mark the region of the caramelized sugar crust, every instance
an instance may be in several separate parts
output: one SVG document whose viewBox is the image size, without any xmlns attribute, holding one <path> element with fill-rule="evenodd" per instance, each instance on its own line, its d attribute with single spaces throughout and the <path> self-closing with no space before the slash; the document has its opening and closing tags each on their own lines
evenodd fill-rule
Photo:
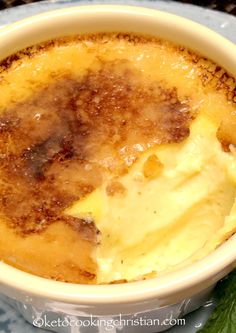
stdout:
<svg viewBox="0 0 236 333">
<path fill-rule="evenodd" d="M 176 47 L 184 55 L 185 59 L 191 61 L 198 70 L 198 74 L 204 87 L 207 87 L 217 91 L 222 91 L 226 97 L 229 102 L 236 103 L 236 81 L 234 77 L 226 71 L 226 70 L 210 60 L 194 52 L 183 47 Z"/>
<path fill-rule="evenodd" d="M 228 102 L 236 106 L 236 82 L 235 78 L 228 73 L 221 67 L 206 58 L 200 56 L 193 52 L 181 47 L 180 50 L 185 53 L 185 57 L 193 63 L 194 63 L 196 67 L 203 86 L 210 89 L 223 92 Z M 236 147 L 236 113 L 234 112 L 225 117 L 222 121 L 218 129 L 217 133 L 217 137 L 221 144 L 222 148 L 225 152 L 230 152 L 230 146 Z"/>
<path fill-rule="evenodd" d="M 100 64 L 97 69 L 89 70 L 80 76 L 52 72 L 52 81 L 42 86 L 27 99 L 16 103 L 12 101 L 6 109 L 0 111 L 0 212 L 1 226 L 12 236 L 0 247 L 1 257 L 5 261 L 31 273 L 58 280 L 79 283 L 96 283 L 97 265 L 93 257 L 93 250 L 99 242 L 100 235 L 92 218 L 83 219 L 65 215 L 63 211 L 74 202 L 81 199 L 101 185 L 105 179 L 109 179 L 106 188 L 107 196 L 124 195 L 127 190 L 122 184 L 117 176 L 127 173 L 132 165 L 146 149 L 155 145 L 183 142 L 189 135 L 189 127 L 195 116 L 194 112 L 190 109 L 191 101 L 189 97 L 180 98 L 176 87 L 167 87 L 163 81 L 154 82 L 140 72 L 128 60 L 119 60 L 108 62 L 100 59 Z M 23 50 L 0 62 L 0 85 L 4 80 L 4 73 L 19 65 L 30 58 L 46 52 L 52 48 L 72 42 L 87 43 L 99 41 L 100 45 L 112 39 L 121 39 L 132 45 L 153 42 L 165 46 L 165 42 L 151 37 L 115 33 L 78 36 L 49 41 Z M 236 81 L 223 69 L 206 59 L 182 47 L 168 44 L 168 49 L 179 54 L 186 59 L 197 72 L 201 83 L 207 93 L 207 88 L 222 91 L 230 103 L 236 101 Z M 229 151 L 232 144 L 236 145 L 236 127 L 235 114 L 226 116 L 219 128 L 217 135 L 225 151 Z M 162 172 L 163 165 L 155 155 L 151 155 L 143 165 L 143 174 L 148 181 Z M 11 245 L 16 239 L 20 241 L 15 250 Z M 125 279 L 117 282 L 127 282 Z M 152 277 L 148 275 L 143 279 Z"/>
<path fill-rule="evenodd" d="M 180 142 L 189 136 L 189 125 L 194 116 L 186 103 L 179 100 L 177 90 L 164 88 L 160 82 L 151 83 L 142 79 L 130 62 L 125 61 L 102 62 L 99 70 L 89 71 L 81 77 L 65 76 L 59 78 L 27 100 L 12 106 L 2 112 L 0 120 L 0 172 L 1 176 L 0 207 L 1 214 L 11 227 L 23 235 L 40 232 L 55 221 L 62 221 L 70 225 L 87 239 L 96 242 L 98 234 L 94 221 L 67 216 L 62 212 L 73 202 L 82 198 L 100 185 L 107 173 L 116 175 L 125 173 L 143 151 L 153 145 Z"/>
</svg>

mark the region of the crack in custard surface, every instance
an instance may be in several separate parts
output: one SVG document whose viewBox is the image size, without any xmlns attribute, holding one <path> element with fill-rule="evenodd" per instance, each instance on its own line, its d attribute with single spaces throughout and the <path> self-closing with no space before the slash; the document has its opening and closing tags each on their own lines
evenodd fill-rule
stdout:
<svg viewBox="0 0 236 333">
<path fill-rule="evenodd" d="M 126 173 L 142 152 L 154 145 L 180 142 L 189 136 L 189 126 L 193 116 L 186 101 L 179 100 L 176 88 L 167 89 L 159 82 L 150 82 L 137 71 L 129 61 L 102 62 L 98 70 L 89 70 L 81 76 L 66 75 L 58 78 L 29 98 L 7 108 L 0 113 L 0 172 L 1 176 L 0 205 L 1 215 L 15 230 L 24 235 L 42 231 L 49 225 L 57 221 L 63 221 L 82 233 L 86 239 L 96 241 L 98 233 L 94 221 L 81 219 L 66 215 L 62 212 L 75 201 L 79 200 L 99 187 L 108 173 L 115 177 Z"/>
</svg>

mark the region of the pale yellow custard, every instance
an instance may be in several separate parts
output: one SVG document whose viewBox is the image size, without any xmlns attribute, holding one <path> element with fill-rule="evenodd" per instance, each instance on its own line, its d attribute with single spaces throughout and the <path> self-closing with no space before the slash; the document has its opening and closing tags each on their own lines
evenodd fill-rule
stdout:
<svg viewBox="0 0 236 333">
<path fill-rule="evenodd" d="M 0 68 L 0 259 L 20 269 L 48 278 L 77 283 L 106 283 L 128 281 L 157 276 L 191 263 L 206 256 L 227 239 L 236 231 L 236 207 L 235 203 L 236 187 L 236 103 L 235 80 L 220 67 L 184 48 L 150 37 L 114 33 L 71 37 L 48 42 L 25 50 L 3 61 Z"/>
</svg>

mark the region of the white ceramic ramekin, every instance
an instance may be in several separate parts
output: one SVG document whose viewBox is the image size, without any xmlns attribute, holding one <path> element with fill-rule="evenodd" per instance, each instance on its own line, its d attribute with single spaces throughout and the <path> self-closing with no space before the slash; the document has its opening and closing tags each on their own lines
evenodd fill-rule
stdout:
<svg viewBox="0 0 236 333">
<path fill-rule="evenodd" d="M 215 283 L 229 272 L 236 265 L 236 234 L 211 254 L 202 260 L 178 271 L 153 279 L 126 284 L 97 286 L 69 284 L 50 280 L 31 275 L 0 262 L 0 291 L 6 295 L 8 300 L 15 305 L 27 320 L 32 323 L 36 319 L 35 324 L 60 333 L 93 332 L 159 332 L 167 329 L 175 323 L 174 319 L 178 318 L 200 306 L 206 299 Z M 134 32 L 155 35 L 173 41 L 190 48 L 213 60 L 226 69 L 236 77 L 236 46 L 217 34 L 202 26 L 186 19 L 163 12 L 143 8 L 104 5 L 100 6 L 84 6 L 54 11 L 32 17 L 9 26 L 0 31 L 0 60 L 20 49 L 56 37 L 79 33 L 85 33 L 111 31 L 119 31 Z M 52 326 L 49 321 L 64 318 L 86 320 L 91 320 L 91 316 L 105 320 L 118 319 L 113 325 L 107 326 L 103 323 L 98 328 L 94 323 L 89 328 L 87 321 L 82 328 L 77 326 L 82 322 L 72 322 L 71 327 L 64 322 L 64 327 L 54 322 Z M 121 313 L 123 319 L 141 318 L 146 319 L 157 319 L 153 325 L 136 325 L 126 322 L 119 321 Z M 163 323 L 165 318 L 173 320 Z"/>
</svg>

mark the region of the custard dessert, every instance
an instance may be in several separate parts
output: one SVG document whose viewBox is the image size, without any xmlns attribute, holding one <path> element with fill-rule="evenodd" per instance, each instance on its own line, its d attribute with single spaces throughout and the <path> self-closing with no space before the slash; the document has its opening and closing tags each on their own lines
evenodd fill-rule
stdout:
<svg viewBox="0 0 236 333">
<path fill-rule="evenodd" d="M 86 284 L 104 284 L 134 281 L 158 276 L 192 263 L 208 255 L 236 232 L 236 84 L 234 78 L 218 65 L 188 49 L 154 37 L 120 33 L 73 36 L 49 41 L 23 50 L 1 61 L 0 70 L 0 260 L 17 268 L 36 275 L 61 281 Z"/>
</svg>

